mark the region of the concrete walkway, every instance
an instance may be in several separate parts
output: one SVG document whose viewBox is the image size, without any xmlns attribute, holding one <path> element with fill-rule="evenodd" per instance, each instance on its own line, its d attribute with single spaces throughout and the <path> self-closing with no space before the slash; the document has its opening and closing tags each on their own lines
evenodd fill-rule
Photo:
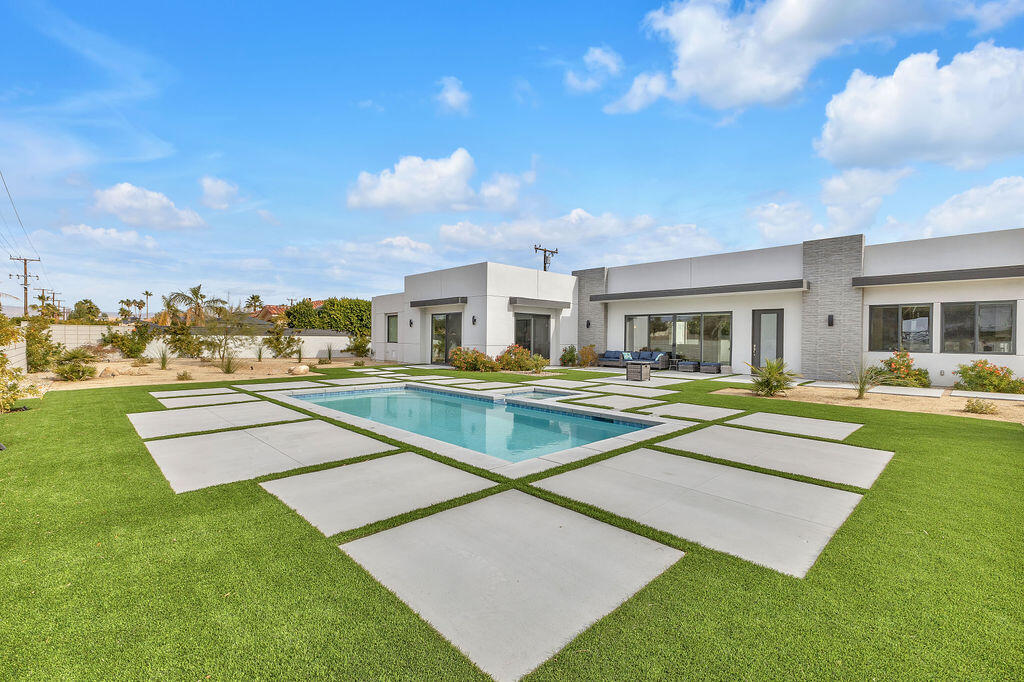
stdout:
<svg viewBox="0 0 1024 682">
<path fill-rule="evenodd" d="M 215 430 L 284 421 L 307 419 L 306 415 L 278 405 L 262 401 L 237 404 L 199 407 L 128 414 L 127 417 L 141 438 L 145 439 L 164 436 Z"/>
<path fill-rule="evenodd" d="M 842 440 L 861 428 L 861 424 L 769 413 L 754 413 L 736 419 L 730 420 L 727 424 L 732 425 L 736 424 L 756 428 L 802 435 Z"/>
</svg>

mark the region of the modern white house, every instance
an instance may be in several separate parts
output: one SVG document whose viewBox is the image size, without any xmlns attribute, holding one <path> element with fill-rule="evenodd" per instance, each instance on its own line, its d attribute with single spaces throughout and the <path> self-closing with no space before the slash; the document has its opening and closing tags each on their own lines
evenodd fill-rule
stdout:
<svg viewBox="0 0 1024 682">
<path fill-rule="evenodd" d="M 917 366 L 928 369 L 935 385 L 953 384 L 956 365 L 984 357 L 1024 375 L 1024 356 L 1019 341 L 1024 330 L 1018 311 L 1024 303 L 1024 229 L 1009 230 L 868 245 L 860 234 L 754 250 L 577 271 L 569 275 L 486 262 L 405 277 L 405 292 L 373 298 L 372 344 L 377 358 L 410 363 L 444 363 L 451 348 L 462 345 L 495 355 L 514 342 L 552 359 L 555 365 L 564 346 L 594 345 L 596 350 L 661 350 L 681 359 L 720 363 L 724 369 L 742 373 L 770 358 L 781 358 L 804 376 L 822 379 L 846 379 L 862 364 L 873 364 L 898 348 L 912 352 Z"/>
</svg>

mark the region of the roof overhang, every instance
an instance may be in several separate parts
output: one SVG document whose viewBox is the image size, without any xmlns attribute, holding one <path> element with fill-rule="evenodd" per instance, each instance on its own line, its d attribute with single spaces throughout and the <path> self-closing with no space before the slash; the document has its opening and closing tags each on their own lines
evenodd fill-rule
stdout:
<svg viewBox="0 0 1024 682">
<path fill-rule="evenodd" d="M 515 306 L 515 305 L 532 307 L 545 308 L 565 309 L 571 307 L 571 301 L 564 301 L 540 299 L 521 297 L 509 297 L 509 304 Z"/>
<path fill-rule="evenodd" d="M 410 306 L 415 308 L 420 307 L 428 307 L 466 304 L 468 301 L 468 297 L 462 296 L 457 296 L 455 297 L 451 297 L 431 299 L 415 300 L 410 302 Z"/>
<path fill-rule="evenodd" d="M 703 296 L 728 294 L 778 292 L 793 292 L 809 290 L 809 282 L 805 279 L 787 280 L 687 288 L 598 294 L 591 295 L 590 300 L 596 302 L 605 302 L 627 300 Z"/>
<path fill-rule="evenodd" d="M 904 284 L 929 283 L 955 281 L 1024 277 L 1024 265 L 1013 265 L 981 268 L 893 274 L 854 277 L 851 284 L 855 287 L 865 287 Z"/>
</svg>

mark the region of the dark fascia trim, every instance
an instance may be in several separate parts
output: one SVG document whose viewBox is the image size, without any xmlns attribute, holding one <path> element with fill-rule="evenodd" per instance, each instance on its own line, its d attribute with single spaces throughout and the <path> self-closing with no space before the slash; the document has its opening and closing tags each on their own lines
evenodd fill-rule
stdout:
<svg viewBox="0 0 1024 682">
<path fill-rule="evenodd" d="M 516 305 L 536 307 L 564 309 L 571 307 L 571 302 L 567 301 L 550 300 L 519 297 L 509 297 L 509 301 L 510 305 Z"/>
<path fill-rule="evenodd" d="M 907 273 L 854 277 L 851 284 L 855 287 L 863 287 L 900 284 L 925 283 L 964 280 L 1024 277 L 1024 265 L 1012 265 L 969 269 Z"/>
<path fill-rule="evenodd" d="M 643 291 L 591 295 L 590 300 L 595 302 L 653 298 L 681 297 L 722 294 L 772 291 L 805 291 L 809 289 L 809 282 L 805 279 L 788 280 L 711 286 L 679 289 Z"/>
<path fill-rule="evenodd" d="M 448 305 L 466 304 L 468 301 L 468 297 L 462 296 L 458 296 L 454 297 L 431 299 L 417 300 L 409 302 L 411 307 L 426 307 Z"/>
</svg>

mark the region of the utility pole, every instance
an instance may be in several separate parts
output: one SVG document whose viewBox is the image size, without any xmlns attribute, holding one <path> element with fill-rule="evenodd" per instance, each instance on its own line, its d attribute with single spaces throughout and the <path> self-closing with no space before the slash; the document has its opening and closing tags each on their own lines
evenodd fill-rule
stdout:
<svg viewBox="0 0 1024 682">
<path fill-rule="evenodd" d="M 23 264 L 23 275 L 9 275 L 10 278 L 20 278 L 23 289 L 23 308 L 22 317 L 28 317 L 28 300 L 29 282 L 31 278 L 39 279 L 38 275 L 30 275 L 28 271 L 28 262 L 39 262 L 40 258 L 27 258 L 10 256 L 10 260 L 15 261 L 21 261 Z"/>
<path fill-rule="evenodd" d="M 557 248 L 553 250 L 544 248 L 539 245 L 534 245 L 535 253 L 539 252 L 543 252 L 543 270 L 548 272 L 550 265 L 552 256 L 559 253 Z"/>
<path fill-rule="evenodd" d="M 289 307 L 293 306 L 295 303 L 296 299 L 294 298 L 287 298 L 286 301 L 287 299 L 289 303 Z"/>
<path fill-rule="evenodd" d="M 43 309 L 47 302 L 49 295 L 52 290 L 44 288 L 35 288 L 34 290 L 41 292 L 37 298 L 40 304 L 39 307 L 39 313 L 41 317 L 43 314 Z"/>
</svg>

